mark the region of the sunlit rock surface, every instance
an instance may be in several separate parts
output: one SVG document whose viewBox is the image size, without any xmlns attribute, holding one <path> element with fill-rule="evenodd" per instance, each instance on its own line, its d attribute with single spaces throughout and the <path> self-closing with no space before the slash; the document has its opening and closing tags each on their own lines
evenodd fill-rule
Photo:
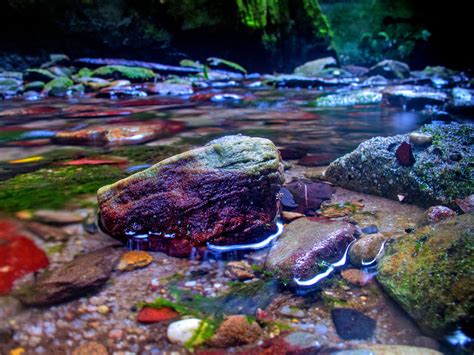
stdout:
<svg viewBox="0 0 474 355">
<path fill-rule="evenodd" d="M 224 245 L 248 243 L 261 239 L 276 230 L 277 194 L 282 182 L 282 176 L 279 152 L 270 140 L 240 136 L 228 136 L 210 142 L 205 146 L 167 159 L 146 170 L 102 188 L 98 192 L 102 228 L 109 234 L 123 241 L 128 242 L 131 247 L 165 252 L 171 255 L 182 256 L 189 255 L 194 247 L 204 246 L 208 243 Z"/>
<path fill-rule="evenodd" d="M 427 226 L 412 234 L 407 235 L 394 241 L 387 249 L 379 263 L 377 279 L 384 288 L 417 322 L 426 333 L 440 338 L 459 326 L 467 328 L 472 326 L 474 319 L 474 297 L 472 291 L 474 287 L 474 218 L 472 214 L 466 214 L 440 223 L 434 226 Z"/>
<path fill-rule="evenodd" d="M 400 160 L 400 153 L 397 157 L 397 150 L 409 141 L 408 135 L 400 135 L 389 137 L 377 137 L 364 142 L 355 150 L 331 163 L 325 173 L 326 179 L 335 184 L 349 189 L 385 197 L 427 207 L 437 204 L 443 204 L 453 208 L 455 198 L 463 198 L 472 194 L 474 189 L 470 167 L 474 153 L 472 142 L 474 127 L 468 123 L 458 125 L 426 125 L 420 130 L 433 136 L 432 144 L 423 146 L 410 145 L 414 160 L 410 166 L 404 166 Z"/>
</svg>

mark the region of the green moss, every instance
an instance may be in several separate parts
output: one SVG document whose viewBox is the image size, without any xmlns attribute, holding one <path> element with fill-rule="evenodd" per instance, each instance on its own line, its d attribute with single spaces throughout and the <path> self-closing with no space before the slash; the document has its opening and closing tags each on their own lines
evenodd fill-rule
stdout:
<svg viewBox="0 0 474 355">
<path fill-rule="evenodd" d="M 0 210 L 11 212 L 27 209 L 35 209 L 44 208 L 57 209 L 63 207 L 67 202 L 71 202 L 80 195 L 95 193 L 99 188 L 126 176 L 119 168 L 110 166 L 73 166 L 71 167 L 56 167 L 48 169 L 44 168 L 33 172 L 16 176 L 8 180 L 0 182 Z"/>
<path fill-rule="evenodd" d="M 89 77 L 91 77 L 93 75 L 93 71 L 90 69 L 85 67 L 80 69 L 75 76 L 78 78 Z"/>
<path fill-rule="evenodd" d="M 93 71 L 92 76 L 106 78 L 123 79 L 127 79 L 131 81 L 136 81 L 140 82 L 145 81 L 149 81 L 154 79 L 156 75 L 152 70 L 144 68 L 138 67 L 130 67 L 118 65 L 109 65 L 100 67 Z"/>
<path fill-rule="evenodd" d="M 114 150 L 114 154 L 120 156 L 125 157 L 132 161 L 139 163 L 144 163 L 153 164 L 170 157 L 183 152 L 189 149 L 189 145 L 180 145 L 175 146 L 171 145 L 157 146 L 146 146 L 124 147 Z"/>
<path fill-rule="evenodd" d="M 25 85 L 25 91 L 33 90 L 34 91 L 40 91 L 44 89 L 45 83 L 42 81 L 34 81 Z"/>
</svg>

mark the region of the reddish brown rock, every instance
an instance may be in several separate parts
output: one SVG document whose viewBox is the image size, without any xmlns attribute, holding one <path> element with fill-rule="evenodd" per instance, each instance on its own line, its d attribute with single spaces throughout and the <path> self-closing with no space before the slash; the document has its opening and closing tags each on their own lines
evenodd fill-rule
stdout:
<svg viewBox="0 0 474 355">
<path fill-rule="evenodd" d="M 447 207 L 443 206 L 433 206 L 426 210 L 423 214 L 418 222 L 418 227 L 422 227 L 428 225 L 432 225 L 440 222 L 440 221 L 452 218 L 456 216 L 456 212 Z"/>
<path fill-rule="evenodd" d="M 262 330 L 256 321 L 249 321 L 246 316 L 240 315 L 233 315 L 228 317 L 227 317 L 210 340 L 209 344 L 214 347 L 225 348 L 253 343 L 257 341 L 262 334 Z"/>
<path fill-rule="evenodd" d="M 328 264 L 335 262 L 342 258 L 350 243 L 355 240 L 354 235 L 356 231 L 354 226 L 346 222 L 312 218 L 300 218 L 286 226 L 283 233 L 270 251 L 265 264 L 266 268 L 275 274 L 283 283 L 294 284 L 296 279 L 303 280 L 309 279 L 326 270 Z"/>
<path fill-rule="evenodd" d="M 104 231 L 134 248 L 145 250 L 163 251 L 173 256 L 188 256 L 195 247 L 202 247 L 209 243 L 223 245 L 249 243 L 261 240 L 276 230 L 277 202 L 276 198 L 282 182 L 282 171 L 279 152 L 270 140 L 240 136 L 231 136 L 215 140 L 203 147 L 169 158 L 147 169 L 111 185 L 99 189 L 98 195 L 101 217 L 101 226 Z"/>
</svg>

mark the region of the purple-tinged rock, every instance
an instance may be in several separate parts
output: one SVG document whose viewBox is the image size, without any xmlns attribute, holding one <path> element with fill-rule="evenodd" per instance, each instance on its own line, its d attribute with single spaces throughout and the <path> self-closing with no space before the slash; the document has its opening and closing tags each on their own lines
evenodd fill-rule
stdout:
<svg viewBox="0 0 474 355">
<path fill-rule="evenodd" d="M 296 203 L 296 206 L 292 207 L 287 204 L 282 204 L 286 207 L 290 207 L 288 210 L 295 212 L 315 214 L 313 213 L 320 208 L 322 202 L 330 199 L 335 189 L 329 184 L 322 182 L 314 182 L 306 180 L 296 180 L 284 186 L 283 189 L 287 189 Z"/>
<path fill-rule="evenodd" d="M 307 280 L 326 270 L 328 264 L 333 263 L 341 259 L 346 251 L 350 243 L 355 240 L 356 229 L 353 225 L 346 222 L 338 221 L 331 221 L 326 219 L 308 218 L 300 218 L 286 225 L 284 232 L 273 246 L 268 255 L 265 266 L 269 270 L 285 284 L 295 284 L 294 279 Z"/>
<path fill-rule="evenodd" d="M 427 211 L 425 211 L 418 222 L 418 227 L 435 224 L 447 219 L 453 218 L 457 215 L 455 211 L 447 207 L 439 205 L 440 206 L 434 206 L 430 207 Z"/>
</svg>

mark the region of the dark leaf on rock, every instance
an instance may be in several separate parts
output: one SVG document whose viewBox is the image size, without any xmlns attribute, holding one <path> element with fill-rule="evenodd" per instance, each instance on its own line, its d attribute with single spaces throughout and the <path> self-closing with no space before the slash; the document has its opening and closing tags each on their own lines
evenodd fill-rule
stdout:
<svg viewBox="0 0 474 355">
<path fill-rule="evenodd" d="M 321 182 L 313 182 L 305 180 L 297 180 L 285 185 L 285 187 L 292 195 L 297 205 L 296 212 L 306 213 L 310 211 L 315 211 L 319 209 L 322 202 L 331 198 L 333 192 L 333 188 L 331 185 Z"/>
<path fill-rule="evenodd" d="M 290 210 L 295 208 L 299 205 L 295 202 L 292 194 L 287 188 L 283 187 L 280 190 L 280 200 L 284 208 L 289 209 L 291 209 Z"/>
<path fill-rule="evenodd" d="M 403 141 L 397 149 L 395 153 L 397 160 L 402 166 L 412 166 L 415 162 L 415 158 L 413 154 L 412 149 L 410 144 Z"/>
</svg>

